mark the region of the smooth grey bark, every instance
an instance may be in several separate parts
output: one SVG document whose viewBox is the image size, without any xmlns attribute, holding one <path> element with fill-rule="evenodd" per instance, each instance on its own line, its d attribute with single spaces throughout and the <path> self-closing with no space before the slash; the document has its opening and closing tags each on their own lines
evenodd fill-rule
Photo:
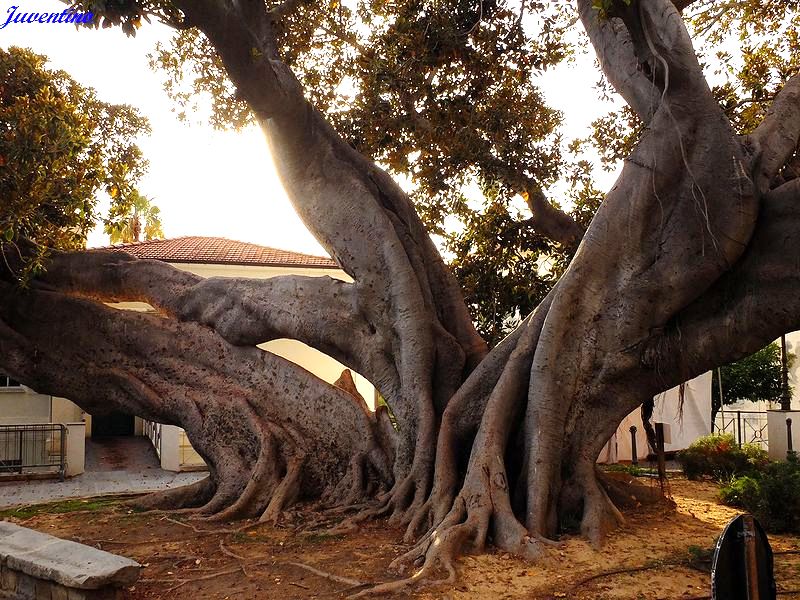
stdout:
<svg viewBox="0 0 800 600">
<path fill-rule="evenodd" d="M 622 418 L 645 400 L 705 370 L 757 350 L 779 334 L 800 327 L 797 289 L 800 284 L 800 186 L 783 167 L 796 154 L 800 130 L 798 79 L 789 80 L 763 124 L 749 138 L 739 139 L 711 94 L 678 11 L 690 3 L 653 0 L 617 3 L 606 21 L 585 0 L 575 3 L 608 78 L 648 127 L 585 234 L 566 273 L 545 300 L 508 338 L 487 354 L 470 321 L 461 294 L 404 193 L 383 172 L 347 145 L 304 98 L 298 81 L 278 56 L 271 28 L 291 6 L 270 14 L 261 3 L 242 0 L 175 0 L 190 26 L 199 27 L 215 46 L 241 96 L 250 104 L 270 143 L 278 169 L 299 214 L 354 282 L 289 277 L 269 281 L 201 279 L 158 263 L 99 253 L 58 256 L 24 301 L 1 287 L 0 366 L 19 379 L 94 406 L 81 387 L 98 363 L 93 344 L 116 357 L 107 395 L 117 405 L 185 426 L 212 460 L 214 480 L 195 489 L 206 501 L 203 511 L 229 517 L 255 513 L 276 515 L 305 489 L 297 480 L 321 485 L 323 501 L 344 506 L 377 496 L 377 501 L 352 521 L 387 514 L 406 527 L 406 541 L 417 542 L 396 566 L 423 565 L 415 577 L 368 591 L 386 594 L 441 569 L 454 576 L 453 558 L 466 548 L 481 550 L 489 540 L 502 549 L 532 557 L 544 552 L 565 516 L 580 518 L 582 533 L 597 543 L 623 519 L 595 470 L 595 458 Z M 370 417 L 352 397 L 251 348 L 257 343 L 285 335 L 324 350 L 372 380 L 392 407 L 400 429 L 395 437 L 384 410 Z M 186 377 L 225 391 L 199 403 L 217 428 L 244 414 L 249 428 L 232 454 L 223 451 L 189 410 L 169 411 L 197 391 Z M 69 332 L 71 310 L 86 324 L 103 323 L 105 337 L 85 332 L 86 347 L 73 348 L 64 340 L 47 354 L 54 367 L 36 358 L 52 323 Z M 564 243 L 574 243 L 582 234 L 532 187 L 532 223 Z M 144 299 L 166 316 L 125 317 L 69 294 L 102 301 Z M 159 500 L 176 506 L 188 500 L 184 491 Z M 313 464 L 318 444 L 327 478 Z M 293 416 L 298 410 L 309 426 L 300 433 Z M 193 357 L 200 340 L 214 350 Z M 143 349 L 158 348 L 163 358 L 149 357 Z M 228 480 L 238 468 L 251 478 Z M 312 450 L 295 448 L 308 435 Z M 195 342 L 168 341 L 179 334 Z"/>
</svg>

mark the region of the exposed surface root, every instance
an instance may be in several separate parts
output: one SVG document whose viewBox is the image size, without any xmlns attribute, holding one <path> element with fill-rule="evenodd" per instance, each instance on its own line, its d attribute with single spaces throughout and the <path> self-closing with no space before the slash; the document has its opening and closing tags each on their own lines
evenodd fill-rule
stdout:
<svg viewBox="0 0 800 600">
<path fill-rule="evenodd" d="M 425 503 L 429 489 L 430 475 L 421 468 L 413 470 L 404 479 L 397 483 L 387 492 L 378 496 L 377 501 L 365 503 L 358 507 L 356 513 L 327 531 L 331 534 L 342 534 L 357 531 L 360 525 L 368 521 L 389 516 L 389 526 L 396 527 L 406 527 Z M 330 515 L 347 510 L 347 505 L 332 509 Z"/>
<path fill-rule="evenodd" d="M 597 476 L 599 482 L 614 505 L 622 509 L 635 508 L 642 505 L 671 502 L 668 498 L 663 495 L 660 485 L 646 485 L 636 478 L 624 473 L 598 471 Z"/>
<path fill-rule="evenodd" d="M 326 572 L 306 564 L 297 562 L 289 562 L 290 565 L 303 569 L 320 577 L 350 586 L 361 586 L 365 584 L 358 580 L 346 577 L 339 576 L 331 573 Z"/>
<path fill-rule="evenodd" d="M 216 487 L 210 476 L 199 481 L 189 485 L 153 493 L 131 500 L 130 504 L 138 509 L 147 510 L 159 510 L 194 509 L 204 505 L 214 494 Z"/>
<path fill-rule="evenodd" d="M 601 546 L 605 538 L 611 531 L 624 524 L 624 517 L 610 499 L 605 491 L 599 484 L 598 480 L 594 476 L 583 479 L 584 500 L 583 515 L 581 523 L 581 532 L 597 549 Z"/>
</svg>

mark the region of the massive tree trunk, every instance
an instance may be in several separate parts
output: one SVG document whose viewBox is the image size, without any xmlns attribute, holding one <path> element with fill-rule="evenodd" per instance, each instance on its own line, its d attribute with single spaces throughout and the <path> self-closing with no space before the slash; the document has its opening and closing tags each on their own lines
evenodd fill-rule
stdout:
<svg viewBox="0 0 800 600">
<path fill-rule="evenodd" d="M 583 534 L 596 543 L 623 519 L 595 470 L 595 459 L 624 416 L 658 392 L 760 348 L 781 333 L 800 327 L 800 184 L 782 179 L 781 168 L 795 155 L 800 137 L 799 76 L 789 81 L 762 126 L 746 139 L 737 135 L 712 96 L 675 3 L 664 0 L 617 2 L 606 19 L 586 0 L 575 3 L 608 78 L 648 127 L 581 241 L 570 267 L 542 304 L 490 353 L 475 331 L 460 292 L 407 197 L 388 175 L 347 145 L 304 98 L 297 80 L 278 56 L 272 27 L 291 5 L 269 13 L 260 2 L 241 0 L 175 0 L 189 26 L 198 27 L 212 41 L 241 97 L 248 101 L 269 141 L 278 169 L 299 215 L 354 282 L 346 283 L 325 278 L 203 279 L 158 262 L 103 252 L 57 255 L 28 292 L 0 285 L 0 369 L 38 390 L 68 396 L 90 411 L 114 406 L 162 422 L 182 425 L 211 467 L 210 480 L 200 486 L 203 514 L 225 517 L 276 516 L 295 499 L 315 497 L 327 505 L 354 506 L 374 500 L 356 519 L 390 513 L 414 545 L 397 566 L 424 565 L 415 579 L 441 567 L 453 575 L 452 559 L 467 548 L 480 550 L 487 542 L 531 558 L 546 550 L 565 517 L 578 517 Z M 280 336 L 297 339 L 326 352 L 373 381 L 396 416 L 396 433 L 383 410 L 371 416 L 353 396 L 254 346 Z M 580 229 L 533 190 L 533 225 L 573 242 Z M 98 302 L 148 301 L 161 316 L 125 314 Z M 177 491 L 154 499 L 170 506 L 185 505 L 189 495 Z M 371 590 L 382 593 L 409 581 Z"/>
</svg>

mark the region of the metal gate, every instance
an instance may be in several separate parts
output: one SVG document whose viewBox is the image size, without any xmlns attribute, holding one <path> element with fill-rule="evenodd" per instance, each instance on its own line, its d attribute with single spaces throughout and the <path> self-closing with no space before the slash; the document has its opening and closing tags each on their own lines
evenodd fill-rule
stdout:
<svg viewBox="0 0 800 600">
<path fill-rule="evenodd" d="M 64 424 L 25 424 L 23 425 L 0 425 L 0 474 L 14 473 L 19 474 L 46 471 L 56 471 L 63 480 L 66 469 L 66 440 L 67 430 Z"/>
<path fill-rule="evenodd" d="M 762 411 L 726 411 L 720 410 L 716 416 L 714 424 L 714 432 L 732 434 L 738 444 L 757 444 L 764 449 L 768 449 L 767 420 L 767 413 Z"/>
</svg>

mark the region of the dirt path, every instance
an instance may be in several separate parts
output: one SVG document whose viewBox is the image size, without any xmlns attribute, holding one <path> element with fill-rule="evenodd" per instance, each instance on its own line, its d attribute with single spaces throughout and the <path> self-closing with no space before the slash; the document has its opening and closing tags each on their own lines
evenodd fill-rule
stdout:
<svg viewBox="0 0 800 600">
<path fill-rule="evenodd" d="M 237 526 L 199 523 L 160 514 L 138 514 L 115 501 L 84 505 L 90 510 L 54 514 L 22 514 L 19 523 L 54 535 L 70 538 L 136 559 L 146 567 L 139 583 L 125 593 L 125 598 L 258 599 L 344 598 L 357 580 L 375 582 L 393 578 L 385 566 L 404 549 L 398 532 L 377 523 L 346 537 L 297 532 L 290 524 L 279 528 L 263 525 L 241 532 L 204 533 L 208 529 L 230 529 Z M 671 491 L 677 509 L 662 506 L 642 508 L 626 513 L 627 523 L 599 552 L 575 536 L 565 536 L 563 547 L 554 550 L 546 561 L 533 565 L 500 553 L 466 558 L 461 563 L 461 581 L 455 586 L 430 587 L 398 598 L 499 600 L 509 598 L 599 600 L 698 599 L 709 595 L 709 574 L 689 565 L 702 549 L 710 548 L 720 530 L 737 511 L 717 504 L 715 484 L 671 480 Z M 800 554 L 777 554 L 776 573 L 780 590 L 800 589 Z M 800 537 L 770 536 L 774 551 L 800 550 Z M 303 564 L 340 578 L 338 582 L 303 568 Z M 800 599 L 800 592 L 779 597 Z M 617 574 L 602 574 L 625 569 L 639 569 Z"/>
</svg>

